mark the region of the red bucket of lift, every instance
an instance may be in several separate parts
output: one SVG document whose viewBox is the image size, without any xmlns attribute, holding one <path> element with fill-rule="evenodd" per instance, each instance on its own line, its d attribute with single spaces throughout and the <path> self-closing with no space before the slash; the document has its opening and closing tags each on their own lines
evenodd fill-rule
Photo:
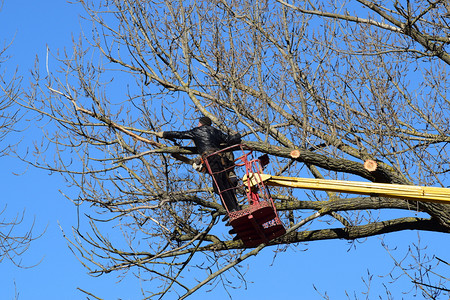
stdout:
<svg viewBox="0 0 450 300">
<path fill-rule="evenodd" d="M 257 180 L 255 184 L 250 185 L 250 180 L 232 187 L 234 194 L 238 190 L 242 191 L 244 188 L 247 199 L 248 206 L 240 210 L 230 212 L 225 203 L 222 194 L 226 191 L 221 191 L 215 181 L 216 191 L 221 198 L 222 203 L 227 210 L 229 217 L 229 223 L 233 228 L 239 239 L 241 239 L 246 247 L 255 247 L 262 243 L 266 243 L 282 235 L 286 232 L 285 228 L 278 215 L 272 198 L 267 188 L 262 180 Z M 234 166 L 223 170 L 228 173 L 231 169 L 244 169 L 246 179 L 251 176 L 256 177 L 260 177 L 263 167 L 269 163 L 269 158 L 266 154 L 257 159 L 253 159 L 252 152 L 243 145 L 238 145 L 243 155 L 234 160 Z M 222 152 L 231 151 L 237 147 L 233 146 L 217 152 L 212 155 Z M 206 169 L 211 173 L 208 164 Z"/>
</svg>

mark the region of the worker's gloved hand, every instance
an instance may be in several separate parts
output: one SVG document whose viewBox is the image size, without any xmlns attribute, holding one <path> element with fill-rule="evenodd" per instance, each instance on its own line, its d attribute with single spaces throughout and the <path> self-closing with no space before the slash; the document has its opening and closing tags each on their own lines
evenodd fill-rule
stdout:
<svg viewBox="0 0 450 300">
<path fill-rule="evenodd" d="M 161 131 L 159 132 L 150 131 L 149 133 L 161 138 L 163 138 L 163 133 L 165 132 Z"/>
<path fill-rule="evenodd" d="M 192 165 L 195 170 L 199 172 L 201 171 L 202 167 L 202 165 L 200 164 L 198 164 L 194 162 Z"/>
<path fill-rule="evenodd" d="M 199 172 L 205 172 L 205 169 L 202 163 L 201 158 L 198 157 L 193 160 L 193 164 L 192 165 L 195 170 Z"/>
</svg>

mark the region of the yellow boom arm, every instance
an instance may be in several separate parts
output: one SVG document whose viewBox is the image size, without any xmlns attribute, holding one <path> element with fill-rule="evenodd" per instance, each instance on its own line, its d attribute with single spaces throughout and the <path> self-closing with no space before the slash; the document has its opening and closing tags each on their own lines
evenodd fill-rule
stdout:
<svg viewBox="0 0 450 300">
<path fill-rule="evenodd" d="M 450 204 L 450 188 L 429 187 L 409 185 L 389 184 L 366 182 L 349 181 L 339 180 L 311 179 L 307 178 L 289 177 L 275 176 L 264 174 L 250 173 L 248 178 L 246 174 L 243 179 L 246 186 L 249 179 L 249 185 L 253 186 L 262 181 L 268 186 L 276 186 L 328 191 L 350 193 L 368 195 L 373 195 L 398 198 L 410 200 L 441 203 L 446 204 Z"/>
</svg>

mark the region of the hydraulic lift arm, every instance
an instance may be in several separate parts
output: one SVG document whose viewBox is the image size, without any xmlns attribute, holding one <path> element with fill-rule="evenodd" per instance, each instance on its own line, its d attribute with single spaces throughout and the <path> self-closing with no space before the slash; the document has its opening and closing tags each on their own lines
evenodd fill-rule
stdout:
<svg viewBox="0 0 450 300">
<path fill-rule="evenodd" d="M 389 184 L 378 183 L 337 180 L 315 179 L 292 177 L 274 176 L 266 174 L 251 173 L 243 178 L 244 184 L 250 188 L 262 180 L 268 186 L 274 186 L 298 188 L 315 190 L 339 192 L 369 195 L 373 195 L 398 198 L 408 200 L 440 203 L 443 204 L 450 204 L 450 188 L 429 187 L 409 185 Z"/>
</svg>

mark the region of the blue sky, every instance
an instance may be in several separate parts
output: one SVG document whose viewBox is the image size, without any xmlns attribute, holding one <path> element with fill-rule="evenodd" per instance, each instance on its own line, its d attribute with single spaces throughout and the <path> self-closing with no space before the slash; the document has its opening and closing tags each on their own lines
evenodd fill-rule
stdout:
<svg viewBox="0 0 450 300">
<path fill-rule="evenodd" d="M 0 206 L 8 205 L 7 214 L 1 217 L 11 218 L 25 210 L 26 221 L 23 228 L 34 221 L 36 234 L 45 230 L 44 235 L 33 243 L 23 259 L 24 265 L 40 264 L 31 268 L 18 268 L 8 261 L 0 263 L 0 299 L 14 299 L 16 287 L 20 299 L 87 299 L 76 287 L 87 290 L 104 299 L 138 299 L 139 289 L 146 285 L 127 277 L 123 280 L 111 274 L 96 278 L 90 277 L 68 248 L 61 229 L 71 236 L 71 227 L 77 225 L 77 211 L 74 205 L 61 194 L 59 190 L 67 191 L 65 184 L 58 175 L 35 169 L 14 158 L 2 157 L 0 161 L 0 185 L 2 192 Z M 394 265 L 388 253 L 381 245 L 379 237 L 373 237 L 363 243 L 357 241 L 355 248 L 345 241 L 322 241 L 299 246 L 297 250 L 280 253 L 274 261 L 272 249 L 268 248 L 242 265 L 244 271 L 248 268 L 247 290 L 229 290 L 234 299 L 268 299 L 276 297 L 280 299 L 321 299 L 320 294 L 314 291 L 313 284 L 323 294 L 327 293 L 331 299 L 346 299 L 345 290 L 351 295 L 355 290 L 359 299 L 366 299 L 361 292 L 365 290 L 364 278 L 368 279 L 368 270 L 374 275 L 387 275 Z M 6 44 L 14 42 L 8 52 L 11 57 L 7 64 L 3 64 L 0 71 L 13 72 L 17 67 L 20 73 L 26 76 L 28 70 L 32 68 L 36 57 L 44 62 L 47 45 L 54 54 L 59 49 L 71 47 L 72 32 L 77 36 L 80 30 L 79 7 L 60 0 L 6 0 L 0 15 L 0 42 Z M 420 233 L 421 245 L 429 247 L 431 253 L 448 260 L 450 241 L 447 236 L 435 233 Z M 386 236 L 385 240 L 391 247 L 399 247 L 395 252 L 399 259 L 403 257 L 411 241 L 417 241 L 418 232 L 403 232 Z M 34 128 L 30 127 L 27 131 L 15 133 L 8 137 L 4 144 L 12 144 L 21 139 L 21 152 L 25 151 L 26 146 L 31 146 Z M 203 299 L 207 298 L 228 299 L 222 287 L 208 293 L 209 287 L 205 287 L 189 299 Z M 369 299 L 375 298 L 379 295 L 386 299 L 382 283 L 389 280 L 374 276 Z M 395 299 L 402 299 L 402 291 L 407 291 L 408 279 L 390 287 Z M 25 129 L 29 124 L 23 121 L 20 126 Z"/>
</svg>

